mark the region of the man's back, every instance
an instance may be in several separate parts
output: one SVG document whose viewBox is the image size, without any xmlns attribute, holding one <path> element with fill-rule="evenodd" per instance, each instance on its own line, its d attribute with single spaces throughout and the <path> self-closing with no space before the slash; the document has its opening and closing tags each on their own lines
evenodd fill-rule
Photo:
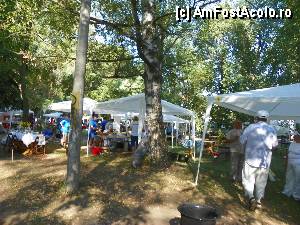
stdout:
<svg viewBox="0 0 300 225">
<path fill-rule="evenodd" d="M 245 149 L 245 161 L 250 165 L 254 167 L 258 167 L 269 168 L 272 154 L 271 150 L 278 145 L 277 137 L 275 129 L 271 126 L 264 122 L 260 121 L 260 122 L 253 124 L 249 125 L 245 130 L 240 139 L 242 144 L 246 144 Z"/>
</svg>

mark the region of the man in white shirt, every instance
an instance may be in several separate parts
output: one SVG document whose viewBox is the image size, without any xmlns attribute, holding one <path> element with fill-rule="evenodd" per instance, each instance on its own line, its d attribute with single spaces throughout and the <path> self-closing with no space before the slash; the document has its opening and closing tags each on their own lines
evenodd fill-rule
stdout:
<svg viewBox="0 0 300 225">
<path fill-rule="evenodd" d="M 297 131 L 294 136 L 294 142 L 291 143 L 289 147 L 288 154 L 288 161 L 286 175 L 286 183 L 284 189 L 282 193 L 289 197 L 291 197 L 292 196 L 295 200 L 300 201 L 300 135 Z"/>
<path fill-rule="evenodd" d="M 261 199 L 263 198 L 265 189 L 267 183 L 272 154 L 272 149 L 278 145 L 277 135 L 275 129 L 266 122 L 269 116 L 269 112 L 262 110 L 257 112 L 257 122 L 248 126 L 244 131 L 240 138 L 240 142 L 245 145 L 245 160 L 243 169 L 242 174 L 242 182 L 245 192 L 246 197 L 249 199 L 249 209 L 254 210 L 257 208 L 261 208 Z M 254 194 L 254 186 L 255 188 L 255 197 Z"/>
<path fill-rule="evenodd" d="M 131 134 L 131 146 L 132 150 L 135 150 L 137 148 L 138 144 L 138 130 L 139 126 L 138 117 L 136 116 L 134 116 L 133 120 L 130 126 Z"/>
</svg>

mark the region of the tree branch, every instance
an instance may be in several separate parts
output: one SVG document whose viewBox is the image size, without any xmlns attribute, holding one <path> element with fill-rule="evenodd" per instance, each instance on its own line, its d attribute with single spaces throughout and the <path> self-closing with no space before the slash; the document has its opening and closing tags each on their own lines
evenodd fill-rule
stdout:
<svg viewBox="0 0 300 225">
<path fill-rule="evenodd" d="M 99 24 L 109 26 L 115 29 L 117 28 L 120 29 L 118 28 L 123 27 L 128 28 L 133 26 L 133 24 L 117 23 L 115 23 L 104 20 L 93 17 L 90 17 L 91 22 L 94 24 Z"/>
<path fill-rule="evenodd" d="M 101 77 L 101 78 L 106 79 L 127 79 L 136 77 L 141 76 L 143 75 L 140 74 L 133 74 L 135 75 L 122 76 L 118 75 L 110 76 Z"/>
<path fill-rule="evenodd" d="M 140 57 L 138 56 L 131 56 L 133 57 L 128 57 L 112 59 L 87 59 L 88 62 L 99 62 L 110 63 L 124 61 L 129 61 Z M 34 57 L 37 59 L 48 58 L 60 58 L 62 57 L 57 55 L 54 55 L 50 56 L 38 56 Z M 75 60 L 77 59 L 74 57 L 63 57 L 61 58 Z"/>
</svg>

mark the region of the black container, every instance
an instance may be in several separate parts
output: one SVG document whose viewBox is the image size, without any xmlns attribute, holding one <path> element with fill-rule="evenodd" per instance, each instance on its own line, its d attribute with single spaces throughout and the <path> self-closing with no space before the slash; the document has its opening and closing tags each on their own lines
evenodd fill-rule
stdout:
<svg viewBox="0 0 300 225">
<path fill-rule="evenodd" d="M 181 213 L 181 217 L 180 224 L 183 225 L 215 225 L 216 223 L 217 214 L 216 209 L 213 208 L 205 205 L 190 204 L 186 203 L 188 204 L 183 204 L 178 207 L 179 212 Z"/>
</svg>

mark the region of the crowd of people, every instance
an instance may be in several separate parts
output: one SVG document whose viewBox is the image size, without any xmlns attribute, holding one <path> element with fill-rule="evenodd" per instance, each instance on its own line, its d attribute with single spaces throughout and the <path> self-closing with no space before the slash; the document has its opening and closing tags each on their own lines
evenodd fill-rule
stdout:
<svg viewBox="0 0 300 225">
<path fill-rule="evenodd" d="M 249 206 L 249 210 L 254 210 L 257 208 L 261 208 L 261 200 L 263 199 L 269 175 L 272 156 L 272 152 L 278 147 L 278 141 L 276 131 L 268 122 L 269 114 L 266 110 L 257 111 L 255 122 L 243 130 L 242 129 L 242 124 L 239 120 L 234 121 L 233 128 L 227 133 L 226 138 L 230 146 L 231 160 L 231 177 L 234 182 L 239 181 L 242 183 Z M 300 136 L 297 131 L 294 135 L 294 141 L 290 144 L 288 152 L 288 161 L 286 173 L 286 183 L 282 193 L 289 197 L 292 197 L 299 202 L 300 198 Z"/>
<path fill-rule="evenodd" d="M 263 199 L 269 175 L 272 156 L 272 152 L 278 147 L 278 141 L 276 131 L 268 122 L 269 114 L 266 110 L 262 110 L 257 113 L 254 123 L 249 125 L 243 130 L 242 122 L 238 120 L 234 121 L 232 129 L 227 132 L 226 136 L 227 142 L 230 146 L 231 174 L 231 178 L 233 182 L 241 182 L 243 186 L 250 210 L 254 210 L 261 207 L 261 200 Z M 103 152 L 103 146 L 105 145 L 102 134 L 109 134 L 116 131 L 121 132 L 126 132 L 130 134 L 130 149 L 134 150 L 137 149 L 139 142 L 139 120 L 137 116 L 133 117 L 130 123 L 115 123 L 114 119 L 107 119 L 103 118 L 99 119 L 95 114 L 88 123 L 89 148 L 95 156 Z M 295 131 L 293 141 L 290 145 L 288 151 L 288 156 L 286 174 L 286 183 L 284 187 L 283 194 L 289 197 L 293 197 L 295 200 L 300 201 L 300 133 Z M 58 120 L 58 128 L 61 132 L 61 145 L 66 147 L 69 141 L 70 125 L 70 118 L 66 115 Z M 146 135 L 145 129 L 143 129 L 142 137 Z"/>
</svg>

